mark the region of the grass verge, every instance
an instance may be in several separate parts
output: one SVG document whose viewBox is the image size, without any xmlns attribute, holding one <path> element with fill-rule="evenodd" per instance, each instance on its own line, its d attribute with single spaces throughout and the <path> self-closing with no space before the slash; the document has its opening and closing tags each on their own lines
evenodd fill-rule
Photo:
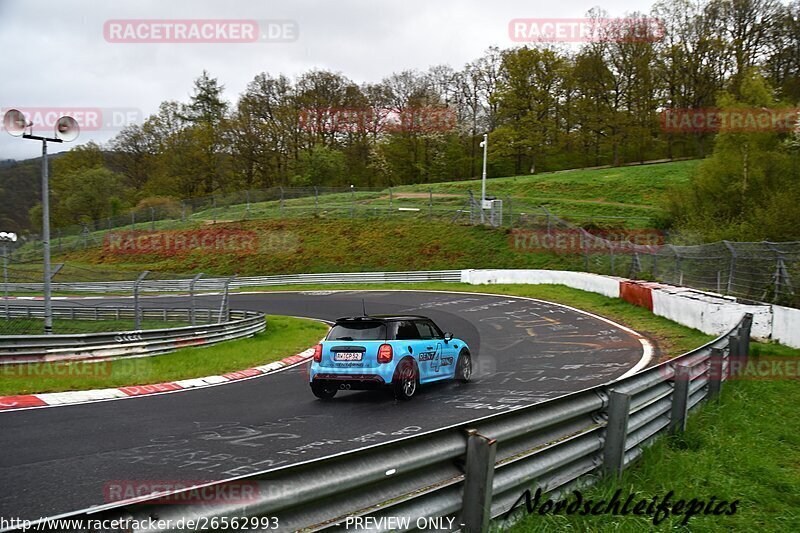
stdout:
<svg viewBox="0 0 800 533">
<path fill-rule="evenodd" d="M 584 500 L 609 501 L 617 490 L 621 490 L 620 499 L 624 502 L 628 495 L 635 494 L 635 501 L 651 499 L 675 491 L 671 501 L 696 499 L 708 502 L 714 496 L 716 501 L 739 502 L 734 515 L 698 514 L 685 521 L 685 515 L 671 516 L 656 526 L 649 516 L 619 515 L 576 516 L 533 513 L 507 530 L 515 532 L 592 531 L 638 532 L 648 530 L 707 532 L 742 531 L 800 532 L 800 418 L 794 415 L 800 396 L 800 381 L 780 381 L 741 381 L 726 384 L 719 403 L 705 404 L 698 413 L 689 418 L 687 430 L 683 435 L 661 439 L 644 451 L 643 457 L 616 482 L 606 481 L 581 492 Z"/>
<path fill-rule="evenodd" d="M 325 333 L 327 326 L 316 321 L 278 316 L 269 316 L 266 331 L 251 338 L 231 341 L 203 348 L 185 348 L 169 354 L 151 357 L 92 363 L 45 363 L 22 365 L 0 365 L 0 395 L 26 394 L 140 385 L 221 374 L 272 362 L 294 354 L 315 344 Z"/>
</svg>

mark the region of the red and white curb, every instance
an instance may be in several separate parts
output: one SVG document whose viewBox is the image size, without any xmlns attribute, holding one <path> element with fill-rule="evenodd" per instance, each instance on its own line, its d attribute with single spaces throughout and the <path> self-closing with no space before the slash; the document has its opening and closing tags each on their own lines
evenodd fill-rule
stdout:
<svg viewBox="0 0 800 533">
<path fill-rule="evenodd" d="M 116 388 L 97 389 L 93 390 L 8 396 L 0 396 L 0 411 L 46 407 L 59 405 L 76 404 L 169 393 L 218 385 L 235 381 L 249 379 L 268 374 L 303 363 L 312 357 L 314 349 L 310 348 L 295 355 L 268 364 L 224 374 L 155 384 L 128 386 Z"/>
</svg>

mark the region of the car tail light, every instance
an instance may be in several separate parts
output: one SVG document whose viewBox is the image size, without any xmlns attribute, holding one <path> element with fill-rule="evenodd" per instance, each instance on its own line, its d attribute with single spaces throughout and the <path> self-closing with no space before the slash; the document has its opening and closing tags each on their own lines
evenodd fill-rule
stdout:
<svg viewBox="0 0 800 533">
<path fill-rule="evenodd" d="M 392 361 L 393 355 L 393 351 L 391 345 L 387 344 L 382 344 L 379 348 L 377 358 L 378 363 L 388 363 Z"/>
<path fill-rule="evenodd" d="M 313 361 L 317 363 L 320 363 L 322 359 L 322 346 L 321 344 L 317 344 L 314 348 Z"/>
</svg>

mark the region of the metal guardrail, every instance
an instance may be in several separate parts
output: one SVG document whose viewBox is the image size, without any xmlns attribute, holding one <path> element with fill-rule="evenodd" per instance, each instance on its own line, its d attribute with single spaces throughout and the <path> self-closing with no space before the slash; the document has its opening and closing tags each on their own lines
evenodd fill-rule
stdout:
<svg viewBox="0 0 800 533">
<path fill-rule="evenodd" d="M 35 362 L 151 356 L 170 352 L 182 347 L 212 344 L 228 340 L 248 337 L 265 330 L 266 324 L 265 314 L 254 311 L 229 310 L 225 321 L 218 323 L 203 323 L 191 326 L 156 329 L 76 334 L 34 335 L 0 335 L 0 364 L 30 363 Z M 55 318 L 96 319 L 134 319 L 134 308 L 92 308 L 54 307 Z M 185 320 L 190 323 L 193 312 L 196 320 L 210 322 L 219 316 L 219 311 L 210 309 L 158 309 L 148 308 L 139 310 L 144 319 L 152 318 L 160 320 Z M 43 318 L 43 307 L 9 306 L 8 311 L 11 318 Z"/>
<path fill-rule="evenodd" d="M 617 475 L 643 453 L 643 448 L 665 433 L 683 431 L 689 411 L 719 394 L 726 375 L 747 360 L 752 315 L 746 314 L 732 330 L 698 349 L 625 378 L 534 405 L 343 454 L 212 484 L 217 490 L 238 483 L 257 484 L 256 496 L 244 502 L 197 504 L 154 504 L 160 495 L 83 511 L 70 516 L 97 519 L 173 520 L 221 517 L 277 517 L 281 530 L 343 530 L 345 517 L 395 518 L 392 522 L 372 522 L 376 531 L 417 529 L 417 517 L 453 518 L 453 528 L 471 532 L 485 531 L 491 519 L 502 520 L 530 489 L 540 488 L 547 493 L 561 493 L 577 483 L 602 475 Z M 408 525 L 400 525 L 397 518 L 409 518 Z"/>
<path fill-rule="evenodd" d="M 461 270 L 438 270 L 433 271 L 383 272 L 330 273 L 318 274 L 300 274 L 265 276 L 238 277 L 230 281 L 230 288 L 239 288 L 264 286 L 314 284 L 379 283 L 410 283 L 436 281 L 445 282 L 460 281 Z M 106 282 L 69 282 L 51 283 L 53 292 L 131 293 L 134 288 L 134 281 L 110 281 Z M 191 280 L 187 279 L 171 280 L 143 280 L 138 289 L 142 292 L 189 292 Z M 221 290 L 230 278 L 200 278 L 194 287 L 196 292 Z M 42 292 L 43 283 L 8 283 L 9 292 Z"/>
</svg>

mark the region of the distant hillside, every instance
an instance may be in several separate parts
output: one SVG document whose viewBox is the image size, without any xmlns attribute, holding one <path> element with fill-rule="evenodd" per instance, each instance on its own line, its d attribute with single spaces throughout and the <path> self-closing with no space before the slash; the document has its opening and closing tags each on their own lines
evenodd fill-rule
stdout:
<svg viewBox="0 0 800 533">
<path fill-rule="evenodd" d="M 41 201 L 41 157 L 21 161 L 7 160 L 0 162 L 0 231 L 13 231 L 19 233 L 33 230 L 28 214 L 29 209 Z M 48 159 L 51 162 L 62 154 L 54 154 Z"/>
</svg>

